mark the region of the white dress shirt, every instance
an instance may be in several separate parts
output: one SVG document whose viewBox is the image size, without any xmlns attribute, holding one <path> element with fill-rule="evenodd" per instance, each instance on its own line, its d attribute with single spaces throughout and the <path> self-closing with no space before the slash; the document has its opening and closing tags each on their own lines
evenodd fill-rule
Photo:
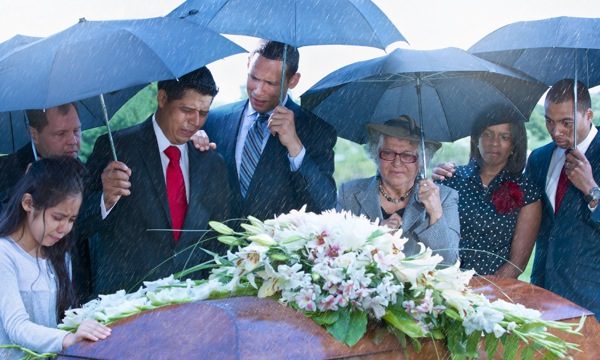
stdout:
<svg viewBox="0 0 600 360">
<path fill-rule="evenodd" d="M 159 153 L 160 153 L 161 163 L 163 172 L 163 176 L 166 185 L 166 170 L 170 161 L 164 152 L 165 149 L 170 146 L 177 146 L 181 152 L 180 165 L 183 175 L 185 185 L 187 202 L 189 202 L 189 194 L 190 190 L 189 179 L 189 159 L 187 146 L 186 144 L 178 145 L 171 144 L 157 123 L 154 114 L 152 118 L 153 127 L 157 141 Z M 102 219 L 106 218 L 112 208 L 107 210 L 104 201 L 104 197 L 102 194 L 101 201 L 101 207 Z"/>
<path fill-rule="evenodd" d="M 238 175 L 240 172 L 240 168 L 244 145 L 249 131 L 256 121 L 259 114 L 256 110 L 253 109 L 250 102 L 244 111 L 242 118 L 242 122 L 240 126 L 240 130 L 236 141 L 235 158 Z M 297 156 L 293 157 L 288 154 L 288 158 L 290 162 L 290 167 L 291 171 L 297 171 L 301 165 L 306 152 L 306 151 L 303 145 L 301 152 Z M 270 133 L 267 127 L 265 127 L 261 148 L 261 152 L 264 150 L 269 138 L 268 134 Z M 285 104 L 288 98 L 287 94 L 283 102 Z M 270 116 L 273 111 L 266 113 Z"/>
</svg>

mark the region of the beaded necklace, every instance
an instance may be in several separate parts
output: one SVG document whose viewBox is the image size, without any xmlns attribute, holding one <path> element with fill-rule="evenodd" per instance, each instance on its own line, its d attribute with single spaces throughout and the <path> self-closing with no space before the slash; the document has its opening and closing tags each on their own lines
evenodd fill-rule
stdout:
<svg viewBox="0 0 600 360">
<path fill-rule="evenodd" d="M 414 187 L 414 184 L 408 191 L 408 192 L 399 198 L 393 198 L 387 194 L 382 185 L 382 181 L 380 177 L 378 179 L 379 186 L 379 190 L 386 200 L 395 204 L 397 204 L 404 201 L 409 195 L 412 191 Z"/>
</svg>

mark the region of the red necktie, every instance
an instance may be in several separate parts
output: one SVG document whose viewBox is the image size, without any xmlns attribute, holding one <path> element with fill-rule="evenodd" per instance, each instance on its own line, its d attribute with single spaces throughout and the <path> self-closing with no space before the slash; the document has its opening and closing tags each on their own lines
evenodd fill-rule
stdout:
<svg viewBox="0 0 600 360">
<path fill-rule="evenodd" d="M 565 166 L 563 165 L 557 186 L 555 202 L 555 215 L 556 215 L 559 209 L 566 191 L 570 182 L 565 172 Z"/>
<path fill-rule="evenodd" d="M 169 159 L 169 163 L 166 172 L 166 182 L 168 198 L 172 222 L 172 228 L 180 230 L 182 228 L 187 208 L 186 190 L 182 171 L 180 165 L 181 151 L 175 146 L 170 146 L 163 151 Z M 175 243 L 180 239 L 181 232 L 177 231 L 173 231 Z"/>
</svg>

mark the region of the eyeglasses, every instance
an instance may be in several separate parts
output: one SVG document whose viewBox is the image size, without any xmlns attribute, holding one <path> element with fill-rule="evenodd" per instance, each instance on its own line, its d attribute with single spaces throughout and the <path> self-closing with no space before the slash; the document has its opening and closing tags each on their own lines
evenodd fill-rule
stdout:
<svg viewBox="0 0 600 360">
<path fill-rule="evenodd" d="M 409 152 L 397 153 L 393 151 L 389 150 L 380 150 L 379 153 L 379 158 L 383 160 L 389 161 L 393 161 L 395 160 L 397 156 L 399 156 L 402 163 L 414 163 L 417 161 L 418 157 L 417 155 Z"/>
</svg>

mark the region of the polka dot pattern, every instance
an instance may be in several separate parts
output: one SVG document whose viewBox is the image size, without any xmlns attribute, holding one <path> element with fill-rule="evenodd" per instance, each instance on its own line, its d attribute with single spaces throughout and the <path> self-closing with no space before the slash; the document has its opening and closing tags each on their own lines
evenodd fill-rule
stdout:
<svg viewBox="0 0 600 360">
<path fill-rule="evenodd" d="M 459 194 L 459 211 L 461 230 L 460 250 L 461 268 L 466 269 L 474 269 L 479 275 L 493 274 L 508 260 L 513 236 L 519 211 L 512 214 L 498 214 L 491 200 L 492 194 L 505 180 L 516 182 L 523 191 L 525 205 L 538 201 L 541 196 L 540 189 L 531 181 L 524 176 L 513 176 L 504 171 L 498 174 L 486 188 L 483 184 L 479 175 L 479 165 L 472 159 L 468 165 L 457 167 L 453 177 L 444 181 L 444 184 L 457 190 Z"/>
</svg>

